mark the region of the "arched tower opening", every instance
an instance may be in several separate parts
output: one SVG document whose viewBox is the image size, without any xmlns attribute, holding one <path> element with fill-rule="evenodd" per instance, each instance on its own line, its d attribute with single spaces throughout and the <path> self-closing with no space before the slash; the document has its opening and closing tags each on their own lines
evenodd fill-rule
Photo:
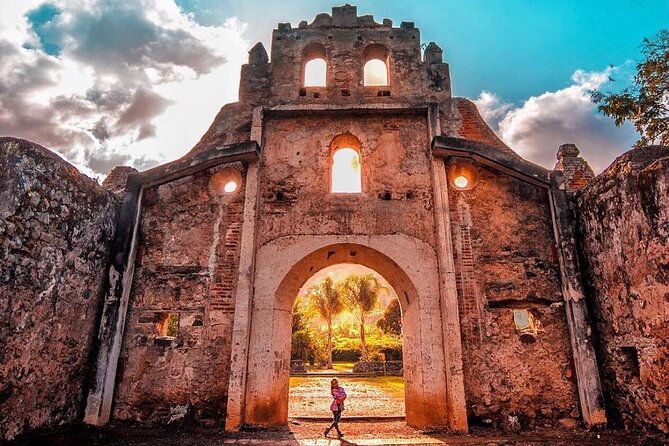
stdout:
<svg viewBox="0 0 669 446">
<path fill-rule="evenodd" d="M 303 51 L 302 62 L 302 85 L 305 87 L 323 87 L 327 86 L 327 70 L 328 64 L 326 51 L 324 46 L 316 43 L 308 44 Z"/>
<path fill-rule="evenodd" d="M 363 82 L 364 86 L 389 86 L 389 49 L 383 45 L 377 44 L 373 44 L 366 47 L 363 53 L 363 61 L 364 65 L 363 72 Z"/>
</svg>

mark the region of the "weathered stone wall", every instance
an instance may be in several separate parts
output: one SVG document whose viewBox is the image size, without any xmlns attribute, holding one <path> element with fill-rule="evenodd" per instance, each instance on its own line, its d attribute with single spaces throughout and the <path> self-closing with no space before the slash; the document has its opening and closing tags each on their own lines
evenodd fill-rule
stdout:
<svg viewBox="0 0 669 446">
<path fill-rule="evenodd" d="M 232 320 L 234 311 L 234 294 L 236 289 L 244 198 L 244 167 L 239 163 L 221 166 L 148 190 L 144 193 L 139 245 L 129 311 L 119 365 L 114 413 L 116 419 L 163 422 L 170 422 L 191 416 L 203 424 L 223 423 L 225 419 L 230 361 Z M 223 184 L 215 184 L 214 173 L 238 169 L 242 185 L 231 194 L 215 192 Z M 178 314 L 178 333 L 173 337 L 162 336 L 157 327 L 167 314 Z"/>
<path fill-rule="evenodd" d="M 599 354 L 602 366 L 604 384 L 612 419 L 623 422 L 626 428 L 650 428 L 669 433 L 669 147 L 647 147 L 630 151 L 620 157 L 605 171 L 594 179 L 578 198 L 582 238 L 582 253 L 587 270 L 586 277 L 600 341 Z"/>
<path fill-rule="evenodd" d="M 30 430 L 74 421 L 80 417 L 89 370 L 92 346 L 102 302 L 101 288 L 105 280 L 108 249 L 114 235 L 117 199 L 56 155 L 33 143 L 12 138 L 0 138 L 0 441 Z"/>
<path fill-rule="evenodd" d="M 264 169 L 261 181 L 261 195 L 259 227 L 259 241 L 261 245 L 281 236 L 297 235 L 364 234 L 392 234 L 403 233 L 434 245 L 434 225 L 427 128 L 425 116 L 324 116 L 307 115 L 294 118 L 279 118 L 266 120 L 265 129 Z M 349 132 L 359 139 L 362 182 L 362 193 L 346 194 L 330 194 L 330 174 L 332 158 L 331 142 L 337 136 Z"/>
<path fill-rule="evenodd" d="M 301 22 L 298 27 L 293 27 L 288 23 L 281 24 L 272 34 L 271 63 L 267 59 L 267 55 L 263 47 L 255 47 L 250 54 L 249 62 L 242 71 L 240 98 L 255 104 L 263 102 L 331 103 L 390 102 L 415 102 L 417 98 L 429 97 L 433 102 L 450 98 L 450 77 L 448 65 L 442 62 L 442 50 L 432 42 L 421 57 L 420 31 L 410 22 L 402 22 L 399 27 L 393 27 L 392 21 L 386 19 L 377 24 L 371 16 L 357 17 L 356 6 L 333 7 L 332 14 L 319 14 L 312 23 Z M 388 86 L 364 86 L 363 69 L 365 62 L 372 58 L 384 60 L 388 69 Z M 304 87 L 304 67 L 306 62 L 316 57 L 323 58 L 327 61 L 326 87 Z"/>
<path fill-rule="evenodd" d="M 467 407 L 472 421 L 502 425 L 509 415 L 518 416 L 523 427 L 543 426 L 567 418 L 562 422 L 571 426 L 579 415 L 575 379 L 571 364 L 569 336 L 559 280 L 547 190 L 476 165 L 479 183 L 469 190 L 459 190 L 451 185 L 449 189 L 455 263 L 461 325 Z M 528 310 L 543 328 L 533 337 L 521 338 L 514 323 L 514 310 Z"/>
</svg>

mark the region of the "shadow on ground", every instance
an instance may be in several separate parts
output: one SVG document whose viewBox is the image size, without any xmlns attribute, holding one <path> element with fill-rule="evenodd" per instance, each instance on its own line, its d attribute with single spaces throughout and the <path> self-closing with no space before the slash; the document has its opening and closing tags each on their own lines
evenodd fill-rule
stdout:
<svg viewBox="0 0 669 446">
<path fill-rule="evenodd" d="M 581 430 L 571 431 L 548 429 L 516 434 L 507 434 L 491 430 L 475 429 L 468 435 L 451 435 L 445 432 L 424 432 L 413 430 L 401 422 L 344 422 L 341 427 L 345 434 L 344 439 L 323 438 L 323 431 L 328 423 L 301 423 L 274 430 L 247 430 L 235 433 L 229 433 L 217 428 L 203 428 L 185 429 L 170 427 L 135 427 L 124 425 L 97 427 L 82 425 L 73 425 L 36 433 L 5 444 L 13 446 L 208 446 L 236 445 L 349 446 L 432 445 L 529 446 L 570 446 L 574 445 L 633 446 L 669 446 L 669 437 L 608 430 L 594 432 Z"/>
</svg>

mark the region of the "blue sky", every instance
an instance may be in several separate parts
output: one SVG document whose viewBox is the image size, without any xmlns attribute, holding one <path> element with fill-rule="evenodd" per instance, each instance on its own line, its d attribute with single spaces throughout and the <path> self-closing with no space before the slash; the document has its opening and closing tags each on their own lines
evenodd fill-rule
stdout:
<svg viewBox="0 0 669 446">
<path fill-rule="evenodd" d="M 483 90 L 493 90 L 509 101 L 519 101 L 539 92 L 555 90 L 566 86 L 574 70 L 599 71 L 610 64 L 619 65 L 628 60 L 638 58 L 642 40 L 669 26 L 669 1 L 665 0 L 590 0 L 586 1 L 540 0 L 476 0 L 424 1 L 387 0 L 353 2 L 358 8 L 358 15 L 372 14 L 379 23 L 384 18 L 391 18 L 397 27 L 401 21 L 414 21 L 421 31 L 421 37 L 424 42 L 434 41 L 441 46 L 451 67 L 455 95 L 475 97 Z M 204 24 L 214 24 L 234 15 L 250 25 L 247 33 L 250 38 L 261 41 L 269 48 L 270 31 L 279 22 L 292 22 L 294 26 L 302 20 L 311 21 L 318 12 L 329 12 L 333 3 L 324 1 L 299 2 L 285 0 L 278 9 L 276 0 L 251 1 L 177 0 L 178 4 Z"/>
<path fill-rule="evenodd" d="M 329 12 L 337 3 L 320 1 L 120 0 L 0 0 L 0 134 L 28 138 L 51 148 L 92 176 L 103 175 L 116 164 L 131 164 L 141 169 L 180 157 L 196 143 L 223 104 L 236 100 L 239 70 L 249 48 L 261 40 L 269 50 L 270 34 L 278 22 L 311 21 L 319 12 Z M 398 27 L 401 21 L 413 21 L 421 30 L 423 42 L 435 41 L 443 48 L 446 61 L 450 64 L 454 94 L 473 99 L 488 122 L 508 144 L 526 158 L 551 168 L 558 144 L 573 141 L 598 172 L 633 143 L 637 136 L 629 124 L 617 129 L 610 120 L 597 113 L 587 94 L 591 88 L 614 89 L 628 81 L 638 59 L 641 42 L 669 24 L 669 1 L 550 1 L 490 0 L 413 2 L 389 0 L 356 2 L 359 15 L 372 14 L 378 22 L 390 17 Z"/>
</svg>

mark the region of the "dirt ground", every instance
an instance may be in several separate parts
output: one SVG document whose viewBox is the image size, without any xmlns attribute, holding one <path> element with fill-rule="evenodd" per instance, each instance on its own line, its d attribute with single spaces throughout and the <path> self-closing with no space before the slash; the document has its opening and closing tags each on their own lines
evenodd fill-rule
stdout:
<svg viewBox="0 0 669 446">
<path fill-rule="evenodd" d="M 468 435 L 451 435 L 441 432 L 420 432 L 408 427 L 402 422 L 354 422 L 342 423 L 345 440 L 327 440 L 322 437 L 326 422 L 303 422 L 275 430 L 249 430 L 237 433 L 227 433 L 215 428 L 201 428 L 187 429 L 171 427 L 140 428 L 120 425 L 101 428 L 80 425 L 61 428 L 35 435 L 10 444 L 13 446 L 220 446 L 224 445 L 299 446 L 353 446 L 417 444 L 432 445 L 528 446 L 664 446 L 669 445 L 669 438 L 606 430 L 596 432 L 582 431 L 540 430 L 518 434 L 509 434 L 477 428 Z"/>
<path fill-rule="evenodd" d="M 339 379 L 340 385 L 344 387 L 348 395 L 345 403 L 344 418 L 354 416 L 389 416 L 396 417 L 405 415 L 404 394 L 404 377 L 385 376 L 381 377 L 347 377 L 343 376 Z M 290 377 L 289 404 L 289 418 L 296 417 L 332 417 L 329 409 L 332 399 L 329 389 L 332 377 Z"/>
</svg>

